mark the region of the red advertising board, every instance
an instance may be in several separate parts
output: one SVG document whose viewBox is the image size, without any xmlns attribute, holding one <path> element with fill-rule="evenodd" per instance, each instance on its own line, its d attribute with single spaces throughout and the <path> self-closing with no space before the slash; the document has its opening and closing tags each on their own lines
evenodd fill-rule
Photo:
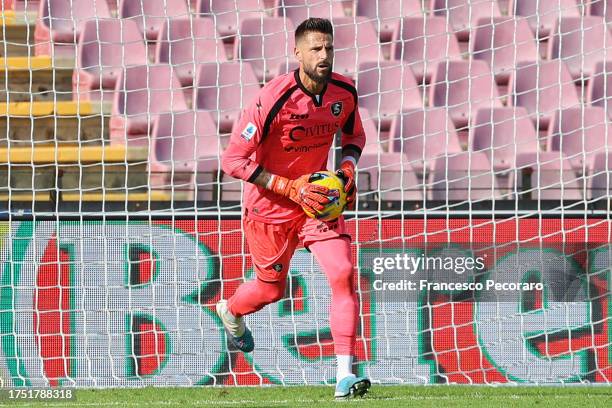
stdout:
<svg viewBox="0 0 612 408">
<path fill-rule="evenodd" d="M 150 222 L 100 221 L 68 221 L 14 222 L 3 242 L 0 318 L 2 352 L 0 363 L 13 385 L 127 386 L 137 384 L 212 384 L 333 383 L 333 344 L 327 318 L 329 295 L 324 276 L 307 251 L 298 250 L 293 260 L 286 297 L 276 305 L 270 306 L 250 318 L 257 350 L 249 356 L 228 348 L 213 306 L 217 300 L 231 296 L 243 279 L 251 276 L 251 263 L 239 220 L 162 220 Z M 403 219 L 349 220 L 360 300 L 360 322 L 358 331 L 357 370 L 383 383 L 508 383 L 612 382 L 612 330 L 610 326 L 610 221 L 597 219 Z M 579 291 L 586 294 L 575 302 L 559 302 L 540 294 L 537 301 L 518 307 L 495 302 L 463 301 L 450 294 L 435 292 L 416 302 L 385 301 L 372 287 L 374 277 L 363 255 L 371 248 L 382 248 L 389 253 L 403 253 L 426 243 L 485 243 L 497 256 L 488 258 L 486 268 L 493 269 L 500 256 L 530 257 L 526 245 L 536 243 L 551 253 L 558 253 L 560 243 L 572 244 L 595 243 L 590 248 L 567 257 L 581 283 Z"/>
</svg>

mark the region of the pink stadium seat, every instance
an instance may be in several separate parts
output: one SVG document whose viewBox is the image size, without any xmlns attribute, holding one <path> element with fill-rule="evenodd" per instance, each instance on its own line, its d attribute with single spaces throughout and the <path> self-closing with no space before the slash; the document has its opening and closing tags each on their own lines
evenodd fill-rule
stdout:
<svg viewBox="0 0 612 408">
<path fill-rule="evenodd" d="M 223 37 L 236 35 L 239 27 L 242 21 L 248 18 L 258 19 L 264 17 L 264 0 L 197 0 L 196 7 L 196 12 L 203 16 L 213 18 L 217 30 L 220 34 Z"/>
<path fill-rule="evenodd" d="M 376 154 L 384 152 L 383 143 L 385 143 L 381 137 L 378 125 L 374 119 L 372 118 L 371 114 L 367 109 L 360 107 L 359 109 L 360 117 L 362 121 L 363 128 L 366 136 L 366 143 L 363 149 L 362 154 Z"/>
<path fill-rule="evenodd" d="M 379 61 L 377 62 L 366 62 L 359 65 L 359 71 L 357 85 L 359 96 L 359 104 L 368 110 L 373 117 L 380 121 L 384 128 L 388 129 L 394 116 L 402 109 L 423 107 L 423 103 L 421 94 L 411 69 L 400 61 Z"/>
<path fill-rule="evenodd" d="M 146 48 L 141 34 L 135 22 L 126 20 L 112 19 L 100 19 L 85 22 L 81 31 L 78 43 L 76 63 L 77 67 L 73 72 L 73 96 L 74 100 L 107 99 L 112 98 L 117 78 L 124 67 L 147 64 Z"/>
<path fill-rule="evenodd" d="M 395 27 L 400 21 L 402 17 L 421 17 L 423 13 L 422 8 L 421 0 L 406 0 L 402 1 L 392 0 L 379 0 L 375 1 L 369 0 L 356 0 L 356 15 L 366 17 L 371 20 L 375 21 L 381 40 L 386 42 L 390 40 L 393 34 Z"/>
<path fill-rule="evenodd" d="M 452 29 L 459 40 L 466 40 L 470 37 L 470 32 L 480 26 L 479 19 L 486 20 L 490 23 L 492 18 L 501 16 L 501 12 L 499 8 L 497 0 L 473 0 L 469 1 L 461 0 L 430 0 L 430 8 L 434 16 L 448 16 Z"/>
<path fill-rule="evenodd" d="M 550 119 L 555 110 L 577 106 L 580 102 L 571 76 L 565 64 L 559 60 L 551 61 L 539 61 L 519 62 L 515 71 L 511 76 L 509 86 L 510 97 L 509 102 L 510 106 L 525 106 L 539 128 L 547 128 Z"/>
<path fill-rule="evenodd" d="M 522 107 L 510 108 L 480 108 L 476 113 L 475 119 L 470 129 L 470 150 L 476 152 L 482 151 L 487 155 L 495 170 L 508 170 L 515 167 L 516 154 L 527 152 L 537 152 L 539 148 L 538 135 L 535 129 L 526 109 Z"/>
<path fill-rule="evenodd" d="M 121 0 L 118 11 L 119 17 L 133 20 L 138 24 L 139 28 L 144 34 L 147 40 L 157 40 L 158 33 L 162 26 L 168 19 L 180 17 L 186 17 L 190 14 L 185 0 Z"/>
<path fill-rule="evenodd" d="M 197 74 L 194 88 L 193 105 L 196 110 L 209 110 L 222 132 L 230 132 L 234 121 L 238 118 L 240 111 L 250 103 L 257 94 L 260 88 L 258 81 L 250 64 L 235 62 L 226 62 L 218 64 L 207 64 L 201 65 Z"/>
<path fill-rule="evenodd" d="M 440 62 L 432 79 L 429 102 L 431 107 L 446 107 L 456 127 L 462 127 L 468 124 L 470 118 L 479 107 L 501 107 L 502 105 L 493 76 L 487 63 L 479 60 L 470 61 L 454 61 Z"/>
<path fill-rule="evenodd" d="M 430 196 L 432 200 L 455 201 L 464 201 L 491 200 L 500 197 L 496 178 L 486 155 L 481 152 L 472 152 L 468 151 L 439 157 L 435 160 L 429 180 Z"/>
<path fill-rule="evenodd" d="M 295 70 L 299 68 L 299 62 L 295 60 L 288 60 L 278 65 L 278 68 L 276 76 L 286 74 Z"/>
<path fill-rule="evenodd" d="M 155 121 L 152 132 L 149 166 L 151 172 L 150 181 L 152 187 L 170 189 L 174 187 L 177 191 L 186 190 L 193 192 L 195 171 L 217 171 L 221 147 L 215 124 L 208 112 L 182 111 L 184 112 L 162 113 Z"/>
<path fill-rule="evenodd" d="M 35 11 L 39 10 L 40 0 L 4 0 L 5 10 L 10 9 L 20 12 L 27 11 Z"/>
<path fill-rule="evenodd" d="M 221 182 L 219 183 L 220 191 L 221 189 L 220 200 L 223 201 L 240 201 L 242 197 L 242 180 L 234 178 L 227 174 L 222 174 Z M 198 184 L 201 190 L 202 184 L 199 180 Z M 201 193 L 198 194 L 199 199 L 201 199 Z"/>
<path fill-rule="evenodd" d="M 490 18 L 482 18 L 478 20 L 478 25 L 470 42 L 471 54 L 474 59 L 487 62 L 493 71 L 497 82 L 501 84 L 506 84 L 517 62 L 537 60 L 539 57 L 537 44 L 526 19 L 520 17 L 516 18 L 510 17 L 496 17 L 491 20 Z"/>
<path fill-rule="evenodd" d="M 528 19 L 531 29 L 537 37 L 547 36 L 553 29 L 558 19 L 562 17 L 580 17 L 581 11 L 576 0 L 511 0 L 508 9 L 510 15 L 522 16 Z"/>
<path fill-rule="evenodd" d="M 352 78 L 358 70 L 359 64 L 370 61 L 377 61 L 383 58 L 380 53 L 379 40 L 371 21 L 364 17 L 343 17 L 334 20 L 334 48 L 335 52 L 334 61 L 334 71 Z"/>
<path fill-rule="evenodd" d="M 567 17 L 560 19 L 555 28 L 553 37 L 549 44 L 549 59 L 561 59 L 567 66 L 573 78 L 585 78 L 592 75 L 596 63 L 607 55 L 612 59 L 612 34 L 607 30 L 605 19 L 595 16 L 586 16 L 584 17 Z"/>
<path fill-rule="evenodd" d="M 251 64 L 259 81 L 265 82 L 273 78 L 279 70 L 278 66 L 288 61 L 294 59 L 294 41 L 293 26 L 291 22 L 279 17 L 270 17 L 268 18 L 249 18 L 242 21 L 240 25 L 240 35 L 234 45 L 234 58 Z"/>
<path fill-rule="evenodd" d="M 436 159 L 452 153 L 461 152 L 462 150 L 455 128 L 445 109 L 415 109 L 402 111 L 400 116 L 395 117 L 391 125 L 390 136 L 390 152 L 404 152 L 411 165 L 417 172 L 422 173 L 430 169 Z"/>
<path fill-rule="evenodd" d="M 605 110 L 601 107 L 576 107 L 562 110 L 555 113 L 552 124 L 549 128 L 549 150 L 562 151 L 572 164 L 575 170 L 582 172 L 589 169 L 592 165 L 596 154 L 607 149 L 612 151 L 612 128 L 607 122 Z"/>
<path fill-rule="evenodd" d="M 358 193 L 362 199 L 371 200 L 375 199 L 399 201 L 404 200 L 423 200 L 423 195 L 422 186 L 412 168 L 406 156 L 400 153 L 374 153 L 372 154 L 363 154 L 360 158 L 356 183 L 357 183 Z"/>
<path fill-rule="evenodd" d="M 609 119 L 612 119 L 612 58 L 611 60 L 598 62 L 595 66 L 594 73 L 589 82 L 588 88 L 588 97 L 592 106 L 600 106 L 606 108 Z"/>
<path fill-rule="evenodd" d="M 612 23 L 612 3 L 608 0 L 590 0 L 591 4 L 590 5 L 590 15 L 596 16 L 600 16 L 605 17 L 605 21 L 608 23 Z"/>
<path fill-rule="evenodd" d="M 191 86 L 199 65 L 205 63 L 223 62 L 227 60 L 224 46 L 215 29 L 212 19 L 206 18 L 193 19 L 189 18 L 178 18 L 165 21 L 162 26 L 156 46 L 156 62 L 172 64 L 182 84 Z"/>
<path fill-rule="evenodd" d="M 516 171 L 512 174 L 517 178 L 510 184 L 516 187 L 516 194 L 530 194 L 532 200 L 578 200 L 582 199 L 582 193 L 580 181 L 576 176 L 569 160 L 560 152 L 533 152 L 531 153 L 521 153 L 517 155 L 516 164 Z M 525 185 L 523 181 L 527 181 L 531 186 Z"/>
<path fill-rule="evenodd" d="M 590 171 L 589 186 L 590 198 L 594 199 L 603 197 L 609 200 L 612 195 L 612 152 L 608 151 L 609 152 L 600 152 L 595 155 Z"/>
<path fill-rule="evenodd" d="M 423 79 L 428 82 L 432 76 L 438 62 L 448 60 L 461 60 L 461 56 L 458 41 L 448 26 L 445 17 L 406 17 L 401 19 L 394 32 L 391 53 L 393 59 L 405 61 L 409 64 L 419 84 Z"/>
<path fill-rule="evenodd" d="M 187 110 L 187 106 L 180 83 L 172 68 L 167 65 L 146 65 L 125 68 L 118 78 L 116 85 L 110 124 L 110 134 L 112 142 L 120 144 L 130 143 L 135 145 L 142 144 L 147 145 L 150 127 L 159 114 L 169 112 Z"/>
<path fill-rule="evenodd" d="M 343 0 L 274 0 L 275 16 L 280 17 L 284 16 L 291 20 L 295 28 L 303 21 L 310 17 L 318 17 L 333 20 L 338 17 L 345 17 Z"/>
<path fill-rule="evenodd" d="M 92 0 L 42 0 L 40 3 L 38 19 L 36 23 L 34 35 L 35 39 L 35 55 L 50 55 L 52 44 L 56 45 L 59 44 L 73 46 L 79 38 L 81 23 L 89 20 L 93 20 L 99 18 L 107 18 L 111 17 L 106 1 Z M 71 50 L 73 56 L 75 51 Z"/>
</svg>

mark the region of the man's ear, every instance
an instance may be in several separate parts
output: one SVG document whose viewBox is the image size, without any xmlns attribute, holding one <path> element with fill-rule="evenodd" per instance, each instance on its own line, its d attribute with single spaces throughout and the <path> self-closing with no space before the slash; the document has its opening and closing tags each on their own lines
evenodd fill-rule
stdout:
<svg viewBox="0 0 612 408">
<path fill-rule="evenodd" d="M 302 62 L 302 58 L 301 53 L 298 47 L 296 45 L 294 48 L 294 54 L 298 62 Z"/>
</svg>

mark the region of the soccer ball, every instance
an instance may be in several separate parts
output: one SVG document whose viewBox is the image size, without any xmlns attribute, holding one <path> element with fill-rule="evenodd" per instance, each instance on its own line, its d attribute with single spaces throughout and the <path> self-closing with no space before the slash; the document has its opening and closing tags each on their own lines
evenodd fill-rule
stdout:
<svg viewBox="0 0 612 408">
<path fill-rule="evenodd" d="M 346 194 L 344 190 L 344 183 L 335 173 L 328 171 L 320 171 L 312 174 L 309 179 L 310 183 L 327 187 L 330 191 L 329 197 L 331 201 L 325 207 L 322 211 L 313 214 L 305 209 L 303 210 L 309 217 L 324 221 L 334 220 L 340 216 L 344 210 L 346 205 Z"/>
</svg>

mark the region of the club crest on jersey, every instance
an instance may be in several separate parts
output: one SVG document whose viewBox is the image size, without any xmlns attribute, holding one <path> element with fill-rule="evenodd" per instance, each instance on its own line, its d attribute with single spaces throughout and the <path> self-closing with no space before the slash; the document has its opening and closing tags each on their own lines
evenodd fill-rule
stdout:
<svg viewBox="0 0 612 408">
<path fill-rule="evenodd" d="M 241 137 L 247 141 L 251 141 L 250 140 L 255 134 L 257 130 L 256 126 L 250 122 L 248 122 L 246 126 L 241 133 Z"/>
<path fill-rule="evenodd" d="M 330 107 L 331 111 L 331 113 L 336 117 L 340 115 L 342 111 L 343 104 L 341 101 L 333 103 Z"/>
</svg>

